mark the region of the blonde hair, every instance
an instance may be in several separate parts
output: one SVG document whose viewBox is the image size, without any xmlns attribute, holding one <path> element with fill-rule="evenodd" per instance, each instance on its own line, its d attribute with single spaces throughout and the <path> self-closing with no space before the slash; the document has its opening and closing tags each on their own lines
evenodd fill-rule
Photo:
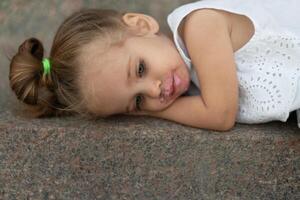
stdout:
<svg viewBox="0 0 300 200">
<path fill-rule="evenodd" d="M 121 43 L 126 31 L 126 26 L 122 20 L 122 13 L 112 10 L 88 9 L 84 9 L 73 14 L 64 21 L 59 28 L 54 38 L 49 58 L 51 65 L 51 70 L 50 74 L 44 75 L 42 61 L 44 54 L 44 49 L 42 44 L 37 38 L 31 38 L 24 41 L 19 47 L 18 51 L 15 56 L 11 59 L 9 76 L 10 86 L 16 95 L 18 99 L 25 103 L 25 109 L 30 117 L 42 117 L 68 115 L 76 113 L 86 117 L 96 117 L 89 113 L 83 103 L 83 97 L 79 89 L 80 74 L 78 58 L 81 48 L 97 38 L 103 38 L 103 40 L 110 40 L 110 45 Z"/>
</svg>

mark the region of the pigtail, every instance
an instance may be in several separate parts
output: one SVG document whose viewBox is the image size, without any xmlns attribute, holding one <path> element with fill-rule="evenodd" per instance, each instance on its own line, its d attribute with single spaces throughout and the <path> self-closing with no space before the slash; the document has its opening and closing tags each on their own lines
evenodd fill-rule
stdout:
<svg viewBox="0 0 300 200">
<path fill-rule="evenodd" d="M 44 71 L 42 62 L 44 54 L 44 49 L 42 44 L 37 38 L 31 38 L 26 40 L 19 46 L 17 54 L 11 60 L 9 76 L 10 86 L 16 95 L 18 99 L 26 104 L 25 107 L 26 112 L 23 113 L 27 116 L 38 117 L 57 115 L 61 114 L 62 112 L 56 109 L 64 107 L 57 101 L 56 96 L 54 92 L 56 87 L 57 87 L 53 80 L 53 76 L 55 72 L 53 69 L 49 74 L 44 74 Z M 52 68 L 56 68 L 53 65 Z"/>
</svg>

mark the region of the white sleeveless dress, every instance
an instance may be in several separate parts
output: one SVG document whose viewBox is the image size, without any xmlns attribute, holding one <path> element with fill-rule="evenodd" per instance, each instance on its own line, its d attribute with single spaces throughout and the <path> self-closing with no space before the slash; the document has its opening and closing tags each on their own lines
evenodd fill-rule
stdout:
<svg viewBox="0 0 300 200">
<path fill-rule="evenodd" d="M 299 129 L 300 127 L 300 10 L 300 0 L 203 0 L 192 3 L 186 4 L 177 8 L 168 15 L 167 21 L 173 33 L 173 38 L 176 46 L 179 52 L 189 69 L 192 81 L 198 88 L 201 93 L 198 79 L 187 50 L 183 41 L 180 37 L 177 30 L 182 19 L 194 10 L 204 8 L 210 8 L 219 9 L 247 16 L 253 23 L 255 27 L 255 32 L 251 39 L 241 48 L 234 53 L 239 84 L 239 110 L 235 122 L 252 124 L 255 123 L 262 123 L 277 120 L 285 122 L 288 119 L 290 112 L 296 110 Z"/>
</svg>

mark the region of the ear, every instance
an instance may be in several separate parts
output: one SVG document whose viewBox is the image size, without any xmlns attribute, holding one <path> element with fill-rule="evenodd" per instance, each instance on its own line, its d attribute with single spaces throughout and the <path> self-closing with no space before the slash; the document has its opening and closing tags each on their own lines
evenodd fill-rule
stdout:
<svg viewBox="0 0 300 200">
<path fill-rule="evenodd" d="M 122 17 L 123 22 L 129 27 L 129 29 L 133 30 L 136 34 L 141 35 L 154 34 L 158 32 L 159 30 L 159 25 L 158 23 L 153 17 L 146 15 L 138 13 L 125 13 Z"/>
</svg>

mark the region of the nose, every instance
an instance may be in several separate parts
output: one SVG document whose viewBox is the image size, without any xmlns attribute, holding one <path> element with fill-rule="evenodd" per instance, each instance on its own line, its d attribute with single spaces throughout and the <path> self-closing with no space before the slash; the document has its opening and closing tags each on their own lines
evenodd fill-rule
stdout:
<svg viewBox="0 0 300 200">
<path fill-rule="evenodd" d="M 152 98 L 159 98 L 161 94 L 162 90 L 162 82 L 159 80 L 151 80 L 153 81 L 149 81 L 149 83 L 148 83 L 146 88 L 147 88 L 145 92 L 147 95 L 148 96 Z"/>
</svg>

